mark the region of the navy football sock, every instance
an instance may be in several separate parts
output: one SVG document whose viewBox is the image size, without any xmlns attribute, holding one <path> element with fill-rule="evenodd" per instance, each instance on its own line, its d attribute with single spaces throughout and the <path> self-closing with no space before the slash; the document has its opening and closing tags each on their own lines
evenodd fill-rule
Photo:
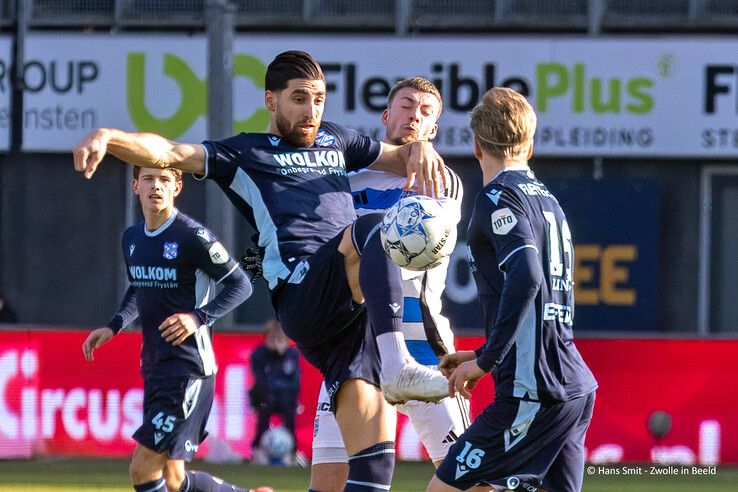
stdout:
<svg viewBox="0 0 738 492">
<path fill-rule="evenodd" d="M 344 492 L 382 492 L 390 489 L 395 463 L 395 447 L 394 442 L 389 441 L 376 444 L 354 455 L 349 458 L 349 475 Z"/>
<path fill-rule="evenodd" d="M 391 261 L 383 249 L 378 228 L 368 233 L 362 244 L 359 279 L 373 331 L 376 336 L 392 332 L 400 332 L 401 328 L 403 312 L 403 303 L 402 280 L 400 267 Z"/>
<path fill-rule="evenodd" d="M 138 492 L 168 492 L 164 478 L 162 478 L 152 481 L 137 485 L 133 485 L 134 490 Z"/>
<path fill-rule="evenodd" d="M 248 492 L 246 489 L 230 484 L 205 472 L 194 470 L 187 472 L 187 476 L 180 489 L 180 492 Z M 184 488 L 187 484 L 188 488 Z"/>
</svg>

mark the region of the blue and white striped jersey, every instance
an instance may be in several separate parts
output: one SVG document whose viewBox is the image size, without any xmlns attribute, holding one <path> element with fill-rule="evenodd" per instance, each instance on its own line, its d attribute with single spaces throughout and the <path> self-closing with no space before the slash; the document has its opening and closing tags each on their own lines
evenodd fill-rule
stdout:
<svg viewBox="0 0 738 492">
<path fill-rule="evenodd" d="M 536 401 L 565 401 L 588 393 L 596 389 L 596 381 L 577 350 L 573 340 L 574 297 L 573 288 L 573 243 L 567 220 L 557 200 L 526 165 L 508 168 L 500 173 L 479 192 L 467 235 L 469 258 L 482 306 L 487 342 L 478 354 L 477 362 L 483 370 L 493 370 L 496 398 L 521 398 Z"/>
<path fill-rule="evenodd" d="M 441 314 L 441 297 L 445 286 L 448 263 L 448 258 L 439 265 L 424 272 L 420 272 L 402 269 L 404 302 L 402 329 L 409 352 L 419 363 L 427 365 L 437 365 L 439 355 L 454 352 L 454 339 L 448 319 Z M 403 188 L 406 178 L 391 173 L 369 169 L 363 169 L 357 172 L 349 173 L 349 177 L 357 215 L 384 211 L 393 205 L 403 196 Z M 450 203 L 460 207 L 463 192 L 460 179 L 451 169 L 447 168 L 449 175 L 448 194 L 443 194 L 454 201 Z"/>
<path fill-rule="evenodd" d="M 373 163 L 381 154 L 381 143 L 352 130 L 323 121 L 312 147 L 302 148 L 294 147 L 275 135 L 267 133 L 244 133 L 219 141 L 207 141 L 203 143 L 207 155 L 205 177 L 215 181 L 241 213 L 259 232 L 259 246 L 266 249 L 263 264 L 264 276 L 272 290 L 281 282 L 289 277 L 302 258 L 312 255 L 319 247 L 333 238 L 356 219 L 346 171 L 363 168 Z"/>
<path fill-rule="evenodd" d="M 158 328 L 167 317 L 177 313 L 187 313 L 208 303 L 215 294 L 215 286 L 238 269 L 238 265 L 212 233 L 190 217 L 176 211 L 171 218 L 156 230 L 148 232 L 143 221 L 127 229 L 123 235 L 122 244 L 131 292 L 135 306 L 142 327 L 143 343 L 141 355 L 142 375 L 145 379 L 151 377 L 200 377 L 214 374 L 217 369 L 211 341 L 211 328 L 205 324 L 178 346 L 173 345 L 162 337 Z"/>
</svg>

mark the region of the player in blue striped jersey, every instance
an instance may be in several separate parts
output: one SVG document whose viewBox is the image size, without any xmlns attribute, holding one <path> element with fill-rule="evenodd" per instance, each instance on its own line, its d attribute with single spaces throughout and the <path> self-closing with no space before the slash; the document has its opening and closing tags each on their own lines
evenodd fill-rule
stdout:
<svg viewBox="0 0 738 492">
<path fill-rule="evenodd" d="M 267 67 L 265 82 L 265 103 L 271 119 L 268 133 L 243 133 L 220 141 L 207 141 L 200 145 L 174 142 L 157 135 L 125 132 L 113 129 L 96 129 L 74 147 L 75 168 L 90 178 L 107 151 L 131 164 L 159 168 L 174 167 L 215 181 L 241 213 L 259 230 L 259 246 L 265 249 L 263 271 L 271 289 L 273 305 L 285 333 L 294 341 L 304 357 L 323 373 L 348 452 L 352 457 L 346 490 L 381 490 L 389 484 L 394 466 L 394 421 L 382 394 L 396 402 L 412 399 L 439 400 L 446 395 L 447 380 L 438 372 L 419 364 L 409 355 L 402 334 L 402 298 L 400 269 L 385 256 L 377 230 L 383 214 L 372 214 L 356 219 L 346 172 L 369 166 L 407 176 L 406 188 L 415 183 L 422 194 L 440 193 L 443 161 L 428 142 L 415 142 L 400 146 L 381 143 L 338 125 L 321 121 L 326 95 L 325 78 L 318 64 L 306 52 L 290 51 L 279 54 Z"/>
<path fill-rule="evenodd" d="M 573 280 L 573 242 L 566 218 L 557 200 L 535 176 L 527 164 L 533 149 L 536 115 L 523 96 L 508 88 L 495 88 L 488 91 L 472 113 L 471 126 L 475 141 L 475 155 L 479 161 L 485 184 L 478 196 L 468 231 L 469 258 L 482 307 L 487 341 L 478 351 L 466 351 L 444 357 L 441 366 L 449 375 L 449 391 L 469 396 L 468 390 L 487 372 L 492 372 L 495 384 L 495 399 L 452 447 L 427 489 L 433 492 L 464 490 L 478 484 L 485 484 L 499 490 L 537 490 L 574 492 L 581 490 L 584 467 L 584 438 L 592 416 L 596 381 L 574 345 L 572 330 L 574 313 Z"/>
<path fill-rule="evenodd" d="M 85 358 L 91 362 L 95 351 L 138 317 L 142 327 L 141 373 L 144 380 L 143 423 L 132 436 L 137 442 L 130 468 L 130 476 L 135 490 L 153 492 L 179 491 L 184 492 L 231 492 L 246 491 L 199 471 L 185 472 L 185 461 L 190 461 L 207 434 L 205 428 L 214 396 L 216 361 L 211 342 L 211 327 L 214 322 L 248 298 L 252 291 L 248 277 L 209 230 L 174 207 L 174 200 L 182 189 L 181 170 L 135 169 L 133 187 L 141 202 L 144 220 L 126 230 L 123 236 L 122 246 L 130 284 L 119 309 L 107 325 L 90 333 L 82 347 Z M 224 288 L 216 295 L 216 284 L 221 284 Z"/>
</svg>

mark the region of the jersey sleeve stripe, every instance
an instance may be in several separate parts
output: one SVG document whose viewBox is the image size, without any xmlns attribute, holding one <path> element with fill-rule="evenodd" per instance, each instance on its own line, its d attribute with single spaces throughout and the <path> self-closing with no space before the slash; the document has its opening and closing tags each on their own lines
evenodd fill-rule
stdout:
<svg viewBox="0 0 738 492">
<path fill-rule="evenodd" d="M 229 276 L 238 268 L 238 264 L 234 264 L 234 266 L 224 275 L 218 280 L 217 279 L 216 284 L 220 284 L 223 280 Z"/>
<path fill-rule="evenodd" d="M 513 250 L 498 264 L 498 268 L 500 268 L 501 269 L 504 264 L 517 252 L 522 250 L 526 248 L 531 248 L 535 250 L 538 254 L 538 250 L 536 246 L 529 244 L 525 244 L 525 245 L 518 247 Z"/>
</svg>

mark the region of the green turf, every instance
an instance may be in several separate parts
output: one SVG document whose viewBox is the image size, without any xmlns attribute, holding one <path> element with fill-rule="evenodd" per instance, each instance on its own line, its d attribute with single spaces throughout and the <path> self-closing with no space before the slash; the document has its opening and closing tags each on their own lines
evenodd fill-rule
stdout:
<svg viewBox="0 0 738 492">
<path fill-rule="evenodd" d="M 127 478 L 127 460 L 77 459 L 45 459 L 41 460 L 16 460 L 0 461 L 0 492 L 68 492 L 81 491 L 128 492 L 132 491 Z M 690 492 L 713 490 L 738 490 L 738 469 L 732 468 L 718 469 L 717 474 L 712 476 L 679 475 L 675 476 L 652 476 L 647 473 L 650 467 L 643 466 L 643 476 L 606 475 L 598 470 L 592 475 L 585 476 L 584 492 Z M 228 481 L 243 486 L 271 485 L 277 492 L 306 492 L 309 480 L 309 470 L 296 468 L 264 467 L 248 465 L 214 465 L 195 461 L 192 467 L 206 470 Z M 411 492 L 424 491 L 433 467 L 428 463 L 399 463 L 391 489 L 396 492 Z"/>
</svg>

